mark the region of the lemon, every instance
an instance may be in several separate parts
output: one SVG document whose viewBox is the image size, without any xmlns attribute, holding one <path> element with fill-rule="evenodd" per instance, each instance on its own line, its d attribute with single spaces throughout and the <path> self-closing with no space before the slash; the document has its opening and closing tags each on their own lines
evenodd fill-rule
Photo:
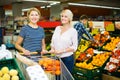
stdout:
<svg viewBox="0 0 120 80">
<path fill-rule="evenodd" d="M 9 71 L 8 67 L 3 67 L 1 70 L 2 73 L 4 74 L 9 73 Z"/>
<path fill-rule="evenodd" d="M 0 71 L 0 78 L 3 74 L 2 71 Z"/>
<path fill-rule="evenodd" d="M 0 80 L 4 80 L 1 76 L 0 79 Z"/>
<path fill-rule="evenodd" d="M 12 76 L 11 80 L 19 80 L 19 77 L 17 76 Z"/>
<path fill-rule="evenodd" d="M 17 76 L 18 72 L 17 70 L 13 69 L 12 68 L 9 72 L 10 75 L 13 76 Z"/>
<path fill-rule="evenodd" d="M 10 80 L 10 75 L 8 74 L 4 74 L 3 76 L 3 80 Z"/>
</svg>

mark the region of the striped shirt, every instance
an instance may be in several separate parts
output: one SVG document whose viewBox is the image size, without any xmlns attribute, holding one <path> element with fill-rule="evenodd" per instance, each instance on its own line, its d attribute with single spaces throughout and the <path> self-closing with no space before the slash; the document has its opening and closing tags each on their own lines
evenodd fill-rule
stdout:
<svg viewBox="0 0 120 80">
<path fill-rule="evenodd" d="M 93 38 L 85 28 L 83 24 L 80 22 L 79 22 L 75 24 L 74 27 L 77 31 L 78 33 L 78 43 L 80 43 L 81 38 L 89 40 L 87 39 L 89 38 L 91 40 L 93 40 Z M 83 35 L 84 34 L 88 36 L 88 38 Z"/>
<path fill-rule="evenodd" d="M 28 25 L 22 27 L 19 35 L 22 37 L 23 37 L 23 47 L 27 50 L 31 51 L 32 52 L 39 51 L 37 50 L 41 51 L 42 49 L 42 39 L 45 38 L 45 34 L 43 28 L 39 27 L 37 28 L 33 28 Z"/>
</svg>

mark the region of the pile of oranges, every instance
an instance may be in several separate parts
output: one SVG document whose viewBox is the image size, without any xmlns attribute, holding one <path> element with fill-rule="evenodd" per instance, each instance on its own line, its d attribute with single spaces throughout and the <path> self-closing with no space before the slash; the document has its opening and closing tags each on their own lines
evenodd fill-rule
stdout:
<svg viewBox="0 0 120 80">
<path fill-rule="evenodd" d="M 76 61 L 85 61 L 86 59 L 86 61 L 90 59 L 94 54 L 93 50 L 95 50 L 93 48 L 89 48 L 84 52 L 80 52 L 80 54 L 78 58 L 77 57 Z"/>
<path fill-rule="evenodd" d="M 103 49 L 107 50 L 112 51 L 116 48 L 116 46 L 120 41 L 120 37 L 112 37 L 110 38 L 111 42 L 107 43 L 104 47 L 103 45 Z"/>
<path fill-rule="evenodd" d="M 60 75 L 61 71 L 60 66 L 60 61 L 55 59 L 49 58 L 42 58 L 44 59 L 40 59 L 38 63 L 42 66 L 46 73 L 47 72 L 48 72 L 52 74 L 59 75 Z"/>
<path fill-rule="evenodd" d="M 94 37 L 93 35 L 94 40 L 96 40 L 96 42 L 91 44 L 93 45 L 92 46 L 96 47 L 100 46 L 99 47 L 103 46 L 103 45 L 109 38 L 109 32 L 105 31 L 102 35 L 101 33 L 95 35 Z"/>
<path fill-rule="evenodd" d="M 111 52 L 103 52 L 105 53 L 98 54 L 94 56 L 93 55 L 93 60 L 91 62 L 93 65 L 101 67 L 109 57 L 111 54 Z"/>
</svg>

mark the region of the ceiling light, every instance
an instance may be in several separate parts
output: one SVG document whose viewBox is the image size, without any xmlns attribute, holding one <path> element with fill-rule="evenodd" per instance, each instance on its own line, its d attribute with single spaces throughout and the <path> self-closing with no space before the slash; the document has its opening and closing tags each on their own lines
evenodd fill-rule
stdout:
<svg viewBox="0 0 120 80">
<path fill-rule="evenodd" d="M 49 5 L 55 5 L 61 3 L 59 2 L 54 2 Z"/>
<path fill-rule="evenodd" d="M 52 6 L 48 5 L 47 8 L 48 8 Z"/>
<path fill-rule="evenodd" d="M 73 3 L 67 3 L 70 5 L 83 6 L 92 7 L 103 8 L 112 9 L 116 9 L 120 10 L 120 8 L 116 7 L 112 7 L 104 6 L 95 5 L 85 4 Z"/>
<path fill-rule="evenodd" d="M 45 8 L 45 6 L 41 6 L 41 8 Z"/>
<path fill-rule="evenodd" d="M 38 2 L 49 3 L 54 3 L 52 2 L 61 3 L 58 1 L 50 1 L 46 0 L 48 1 L 42 0 L 23 0 L 26 1 Z"/>
<path fill-rule="evenodd" d="M 27 9 L 22 9 L 23 12 L 26 11 L 30 10 L 32 8 L 25 8 Z"/>
</svg>

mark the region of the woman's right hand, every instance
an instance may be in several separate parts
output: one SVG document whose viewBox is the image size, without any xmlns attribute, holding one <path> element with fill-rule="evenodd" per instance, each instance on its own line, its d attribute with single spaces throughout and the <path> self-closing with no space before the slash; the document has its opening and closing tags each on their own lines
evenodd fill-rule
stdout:
<svg viewBox="0 0 120 80">
<path fill-rule="evenodd" d="M 30 55 L 30 51 L 28 50 L 23 50 L 24 55 Z"/>
<path fill-rule="evenodd" d="M 47 52 L 51 53 L 54 53 L 56 51 L 52 49 L 49 51 Z"/>
</svg>

